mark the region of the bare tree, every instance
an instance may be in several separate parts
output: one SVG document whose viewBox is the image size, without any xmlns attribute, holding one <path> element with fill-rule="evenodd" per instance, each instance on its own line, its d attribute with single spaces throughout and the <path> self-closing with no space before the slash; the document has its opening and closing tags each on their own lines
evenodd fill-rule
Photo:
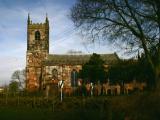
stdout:
<svg viewBox="0 0 160 120">
<path fill-rule="evenodd" d="M 18 82 L 19 89 L 24 89 L 25 85 L 25 70 L 18 70 L 14 71 L 11 77 L 12 81 L 14 81 Z"/>
<path fill-rule="evenodd" d="M 92 40 L 95 41 L 100 39 L 103 40 L 107 40 L 113 43 L 118 43 L 121 45 L 130 46 L 132 51 L 131 52 L 135 51 L 140 50 L 144 53 L 147 60 L 152 70 L 155 77 L 153 81 L 157 83 L 158 84 L 155 85 L 160 85 L 158 83 L 160 80 L 160 1 L 158 0 L 102 0 L 78 0 L 76 4 L 72 7 L 71 12 L 71 18 L 77 27 L 81 28 L 86 33 L 91 36 Z M 156 59 L 153 59 L 153 55 L 154 57 Z"/>
</svg>

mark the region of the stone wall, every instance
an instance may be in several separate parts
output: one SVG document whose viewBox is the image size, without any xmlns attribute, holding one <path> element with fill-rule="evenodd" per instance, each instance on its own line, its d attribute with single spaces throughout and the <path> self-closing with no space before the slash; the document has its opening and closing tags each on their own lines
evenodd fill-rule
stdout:
<svg viewBox="0 0 160 120">
<path fill-rule="evenodd" d="M 48 83 L 52 83 L 51 82 L 54 78 L 53 79 L 53 75 L 52 71 L 55 69 L 57 70 L 58 74 L 57 80 L 59 81 L 60 80 L 64 80 L 65 86 L 71 86 L 71 73 L 74 69 L 75 70 L 78 72 L 82 69 L 82 66 L 80 65 L 57 65 L 55 66 L 44 66 L 43 68 L 43 72 L 42 76 L 44 85 Z"/>
</svg>

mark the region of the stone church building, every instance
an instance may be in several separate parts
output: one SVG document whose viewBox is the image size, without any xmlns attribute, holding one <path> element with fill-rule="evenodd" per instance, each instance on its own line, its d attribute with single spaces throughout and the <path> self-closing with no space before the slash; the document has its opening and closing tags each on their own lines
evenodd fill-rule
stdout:
<svg viewBox="0 0 160 120">
<path fill-rule="evenodd" d="M 26 86 L 27 90 L 31 91 L 38 90 L 44 88 L 48 84 L 52 84 L 56 82 L 54 81 L 64 80 L 65 85 L 68 86 L 73 86 L 77 85 L 77 74 L 82 67 L 82 65 L 88 61 L 91 55 L 87 54 L 79 55 L 71 55 L 67 54 L 63 55 L 53 54 L 49 54 L 49 21 L 47 17 L 46 18 L 44 23 L 32 23 L 32 22 L 29 15 L 28 17 L 27 24 L 27 42 L 26 63 L 26 82 L 27 80 Z M 101 54 L 102 59 L 105 61 L 106 70 L 109 65 L 115 64 L 114 63 L 119 59 L 116 53 L 112 53 L 114 54 Z"/>
</svg>

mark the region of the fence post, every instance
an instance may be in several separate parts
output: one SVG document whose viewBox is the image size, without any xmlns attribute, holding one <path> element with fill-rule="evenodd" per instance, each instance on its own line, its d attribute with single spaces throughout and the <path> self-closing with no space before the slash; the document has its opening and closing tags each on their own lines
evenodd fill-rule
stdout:
<svg viewBox="0 0 160 120">
<path fill-rule="evenodd" d="M 5 104 L 7 105 L 8 103 L 8 92 L 6 92 Z"/>
<path fill-rule="evenodd" d="M 19 107 L 19 94 L 17 100 L 17 104 Z"/>
</svg>

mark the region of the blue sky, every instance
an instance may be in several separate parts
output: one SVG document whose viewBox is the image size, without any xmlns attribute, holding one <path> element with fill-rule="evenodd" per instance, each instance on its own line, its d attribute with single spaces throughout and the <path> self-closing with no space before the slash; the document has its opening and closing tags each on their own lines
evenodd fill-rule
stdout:
<svg viewBox="0 0 160 120">
<path fill-rule="evenodd" d="M 30 13 L 30 16 L 33 22 L 44 22 L 46 14 L 47 12 L 50 24 L 50 53 L 53 54 L 65 54 L 70 50 L 81 51 L 85 54 L 90 54 L 94 52 L 99 53 L 111 53 L 116 52 L 114 47 L 110 45 L 105 44 L 107 45 L 91 44 L 87 45 L 86 42 L 76 30 L 72 22 L 69 17 L 70 8 L 72 7 L 76 1 L 77 0 L 0 0 L 0 17 L 1 15 L 0 22 L 0 85 L 8 84 L 11 79 L 11 74 L 16 70 L 25 68 L 26 50 L 26 44 L 27 40 L 26 36 L 27 18 L 28 13 Z"/>
</svg>

